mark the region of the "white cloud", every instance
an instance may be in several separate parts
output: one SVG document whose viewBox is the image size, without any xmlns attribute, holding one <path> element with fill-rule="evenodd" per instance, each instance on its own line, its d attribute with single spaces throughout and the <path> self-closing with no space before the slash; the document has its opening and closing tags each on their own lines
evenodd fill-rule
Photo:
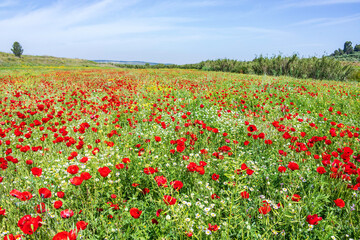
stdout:
<svg viewBox="0 0 360 240">
<path fill-rule="evenodd" d="M 343 4 L 353 4 L 360 3 L 360 0 L 307 0 L 305 1 L 287 1 L 283 3 L 280 7 L 281 8 L 299 7 L 303 7 L 322 6 L 328 5 Z"/>
<path fill-rule="evenodd" d="M 353 14 L 355 15 L 343 16 L 345 17 L 331 18 L 318 18 L 310 19 L 298 22 L 290 25 L 291 26 L 306 26 L 319 27 L 335 25 L 342 24 L 350 22 L 352 22 L 360 20 L 360 14 Z"/>
</svg>

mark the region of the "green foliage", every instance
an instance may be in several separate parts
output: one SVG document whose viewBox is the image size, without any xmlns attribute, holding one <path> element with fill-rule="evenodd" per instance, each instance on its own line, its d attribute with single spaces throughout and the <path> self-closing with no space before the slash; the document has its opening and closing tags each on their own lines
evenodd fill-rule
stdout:
<svg viewBox="0 0 360 240">
<path fill-rule="evenodd" d="M 21 45 L 19 44 L 21 43 L 15 42 L 14 42 L 12 46 L 12 49 L 11 50 L 15 56 L 20 58 L 23 53 L 23 49 Z"/>
<path fill-rule="evenodd" d="M 360 52 L 360 44 L 356 44 L 358 45 L 355 45 L 354 50 L 356 52 Z"/>
<path fill-rule="evenodd" d="M 313 57 L 311 58 L 301 58 L 296 54 L 289 57 L 284 57 L 280 55 L 269 58 L 261 55 L 253 60 L 248 62 L 226 59 L 209 60 L 194 64 L 176 65 L 164 65 L 162 64 L 149 66 L 141 65 L 122 65 L 116 64 L 116 66 L 120 67 L 140 69 L 151 68 L 156 69 L 163 68 L 199 69 L 198 70 L 227 72 L 238 73 L 263 75 L 280 76 L 290 76 L 298 78 L 302 78 L 325 79 L 342 81 L 346 79 L 354 70 L 352 66 L 345 66 L 339 61 L 333 58 L 324 57 L 320 58 Z"/>
<path fill-rule="evenodd" d="M 360 62 L 360 52 L 353 51 L 355 52 L 352 54 L 341 54 L 337 56 L 333 55 L 332 57 L 336 59 L 336 60 L 350 62 Z"/>
<path fill-rule="evenodd" d="M 350 41 L 346 41 L 344 44 L 344 50 L 343 50 L 345 54 L 351 54 L 355 51 L 354 50 L 352 46 L 352 42 Z"/>
</svg>

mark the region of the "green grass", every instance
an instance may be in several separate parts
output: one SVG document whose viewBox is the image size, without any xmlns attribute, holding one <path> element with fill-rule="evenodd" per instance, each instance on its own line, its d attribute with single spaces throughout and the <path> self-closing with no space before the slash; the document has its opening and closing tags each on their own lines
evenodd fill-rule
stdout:
<svg viewBox="0 0 360 240">
<path fill-rule="evenodd" d="M 20 66 L 24 65 L 29 66 L 82 66 L 86 67 L 87 66 L 91 67 L 90 66 L 94 67 L 100 65 L 95 62 L 87 60 L 82 59 L 62 58 L 55 57 L 49 56 L 38 56 L 26 55 L 22 55 L 21 58 L 17 57 L 12 54 L 8 53 L 0 52 L 0 67 L 13 66 Z"/>
</svg>

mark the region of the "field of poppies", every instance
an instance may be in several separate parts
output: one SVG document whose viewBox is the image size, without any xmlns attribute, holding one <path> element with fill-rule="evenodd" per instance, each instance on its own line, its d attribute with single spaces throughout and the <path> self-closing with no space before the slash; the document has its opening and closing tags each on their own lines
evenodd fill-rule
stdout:
<svg viewBox="0 0 360 240">
<path fill-rule="evenodd" d="M 0 237 L 5 240 L 24 239 L 48 240 L 101 239 L 350 239 L 360 239 L 360 83 L 325 81 L 173 69 L 160 70 L 146 69 L 139 70 L 68 68 L 34 68 L 0 71 Z"/>
</svg>

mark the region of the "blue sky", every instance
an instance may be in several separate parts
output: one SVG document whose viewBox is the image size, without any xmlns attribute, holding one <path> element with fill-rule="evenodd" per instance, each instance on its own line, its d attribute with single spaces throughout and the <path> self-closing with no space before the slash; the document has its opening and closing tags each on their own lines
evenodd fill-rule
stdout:
<svg viewBox="0 0 360 240">
<path fill-rule="evenodd" d="M 0 51 L 9 52 L 13 41 L 19 41 L 24 49 L 24 54 L 93 59 L 124 60 L 136 60 L 178 64 L 193 63 L 209 59 L 226 58 L 242 60 L 251 60 L 257 55 L 261 54 L 270 56 L 280 53 L 287 55 L 298 53 L 302 56 L 318 56 L 331 53 L 338 48 L 342 48 L 345 40 L 360 44 L 360 0 L 200 0 L 68 0 L 0 0 Z"/>
</svg>

